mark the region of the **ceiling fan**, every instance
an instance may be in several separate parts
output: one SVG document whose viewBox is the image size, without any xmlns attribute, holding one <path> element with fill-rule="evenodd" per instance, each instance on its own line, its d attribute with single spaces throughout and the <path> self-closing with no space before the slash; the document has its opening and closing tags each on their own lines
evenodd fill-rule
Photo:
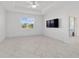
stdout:
<svg viewBox="0 0 79 59">
<path fill-rule="evenodd" d="M 37 1 L 30 1 L 30 7 L 33 8 L 37 8 L 39 5 Z"/>
</svg>

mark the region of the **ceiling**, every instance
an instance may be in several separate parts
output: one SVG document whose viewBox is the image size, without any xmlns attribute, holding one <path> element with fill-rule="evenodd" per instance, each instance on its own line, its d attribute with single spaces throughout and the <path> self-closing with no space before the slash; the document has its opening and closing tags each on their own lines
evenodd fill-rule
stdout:
<svg viewBox="0 0 79 59">
<path fill-rule="evenodd" d="M 64 1 L 65 2 L 61 1 L 62 2 L 58 1 L 38 1 L 36 2 L 40 5 L 36 8 L 31 8 L 30 5 L 30 1 L 0 1 L 0 7 L 1 5 L 4 9 L 5 7 L 5 10 L 12 11 L 21 12 L 28 13 L 39 14 L 43 14 L 49 11 L 46 11 L 51 8 L 53 8 L 54 9 L 59 7 L 60 6 L 67 5 L 71 4 L 69 5 L 76 4 L 78 6 L 79 6 L 79 2 L 75 2 L 71 1 L 71 2 L 66 1 L 68 2 Z"/>
<path fill-rule="evenodd" d="M 30 1 L 0 1 L 0 5 L 2 6 L 7 10 L 15 10 L 20 11 L 18 10 L 23 11 L 21 10 L 26 11 L 28 11 L 37 13 L 41 13 L 48 9 L 49 8 L 55 5 L 57 2 L 49 1 L 38 1 L 36 2 L 40 5 L 36 8 L 32 8 L 31 9 L 30 4 L 31 6 Z"/>
</svg>

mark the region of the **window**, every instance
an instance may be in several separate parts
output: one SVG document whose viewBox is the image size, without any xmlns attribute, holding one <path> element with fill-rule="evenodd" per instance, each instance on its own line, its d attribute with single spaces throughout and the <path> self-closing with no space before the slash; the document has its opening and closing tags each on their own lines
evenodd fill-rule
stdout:
<svg viewBox="0 0 79 59">
<path fill-rule="evenodd" d="M 21 19 L 22 28 L 27 29 L 33 29 L 34 20 L 31 18 L 24 17 L 22 18 Z"/>
</svg>

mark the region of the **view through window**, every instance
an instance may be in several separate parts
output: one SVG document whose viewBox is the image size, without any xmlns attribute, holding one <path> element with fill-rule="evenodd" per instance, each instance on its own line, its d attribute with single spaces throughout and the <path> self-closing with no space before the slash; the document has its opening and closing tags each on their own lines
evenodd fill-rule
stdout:
<svg viewBox="0 0 79 59">
<path fill-rule="evenodd" d="M 33 29 L 34 20 L 31 18 L 26 17 L 22 17 L 21 20 L 22 28 L 29 29 Z"/>
</svg>

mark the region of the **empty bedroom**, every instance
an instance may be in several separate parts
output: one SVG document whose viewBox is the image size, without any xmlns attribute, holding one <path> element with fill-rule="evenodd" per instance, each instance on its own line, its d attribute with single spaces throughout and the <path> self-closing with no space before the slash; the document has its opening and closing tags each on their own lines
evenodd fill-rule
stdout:
<svg viewBox="0 0 79 59">
<path fill-rule="evenodd" d="M 79 1 L 0 1 L 0 58 L 79 58 L 79 26 Z"/>
</svg>

